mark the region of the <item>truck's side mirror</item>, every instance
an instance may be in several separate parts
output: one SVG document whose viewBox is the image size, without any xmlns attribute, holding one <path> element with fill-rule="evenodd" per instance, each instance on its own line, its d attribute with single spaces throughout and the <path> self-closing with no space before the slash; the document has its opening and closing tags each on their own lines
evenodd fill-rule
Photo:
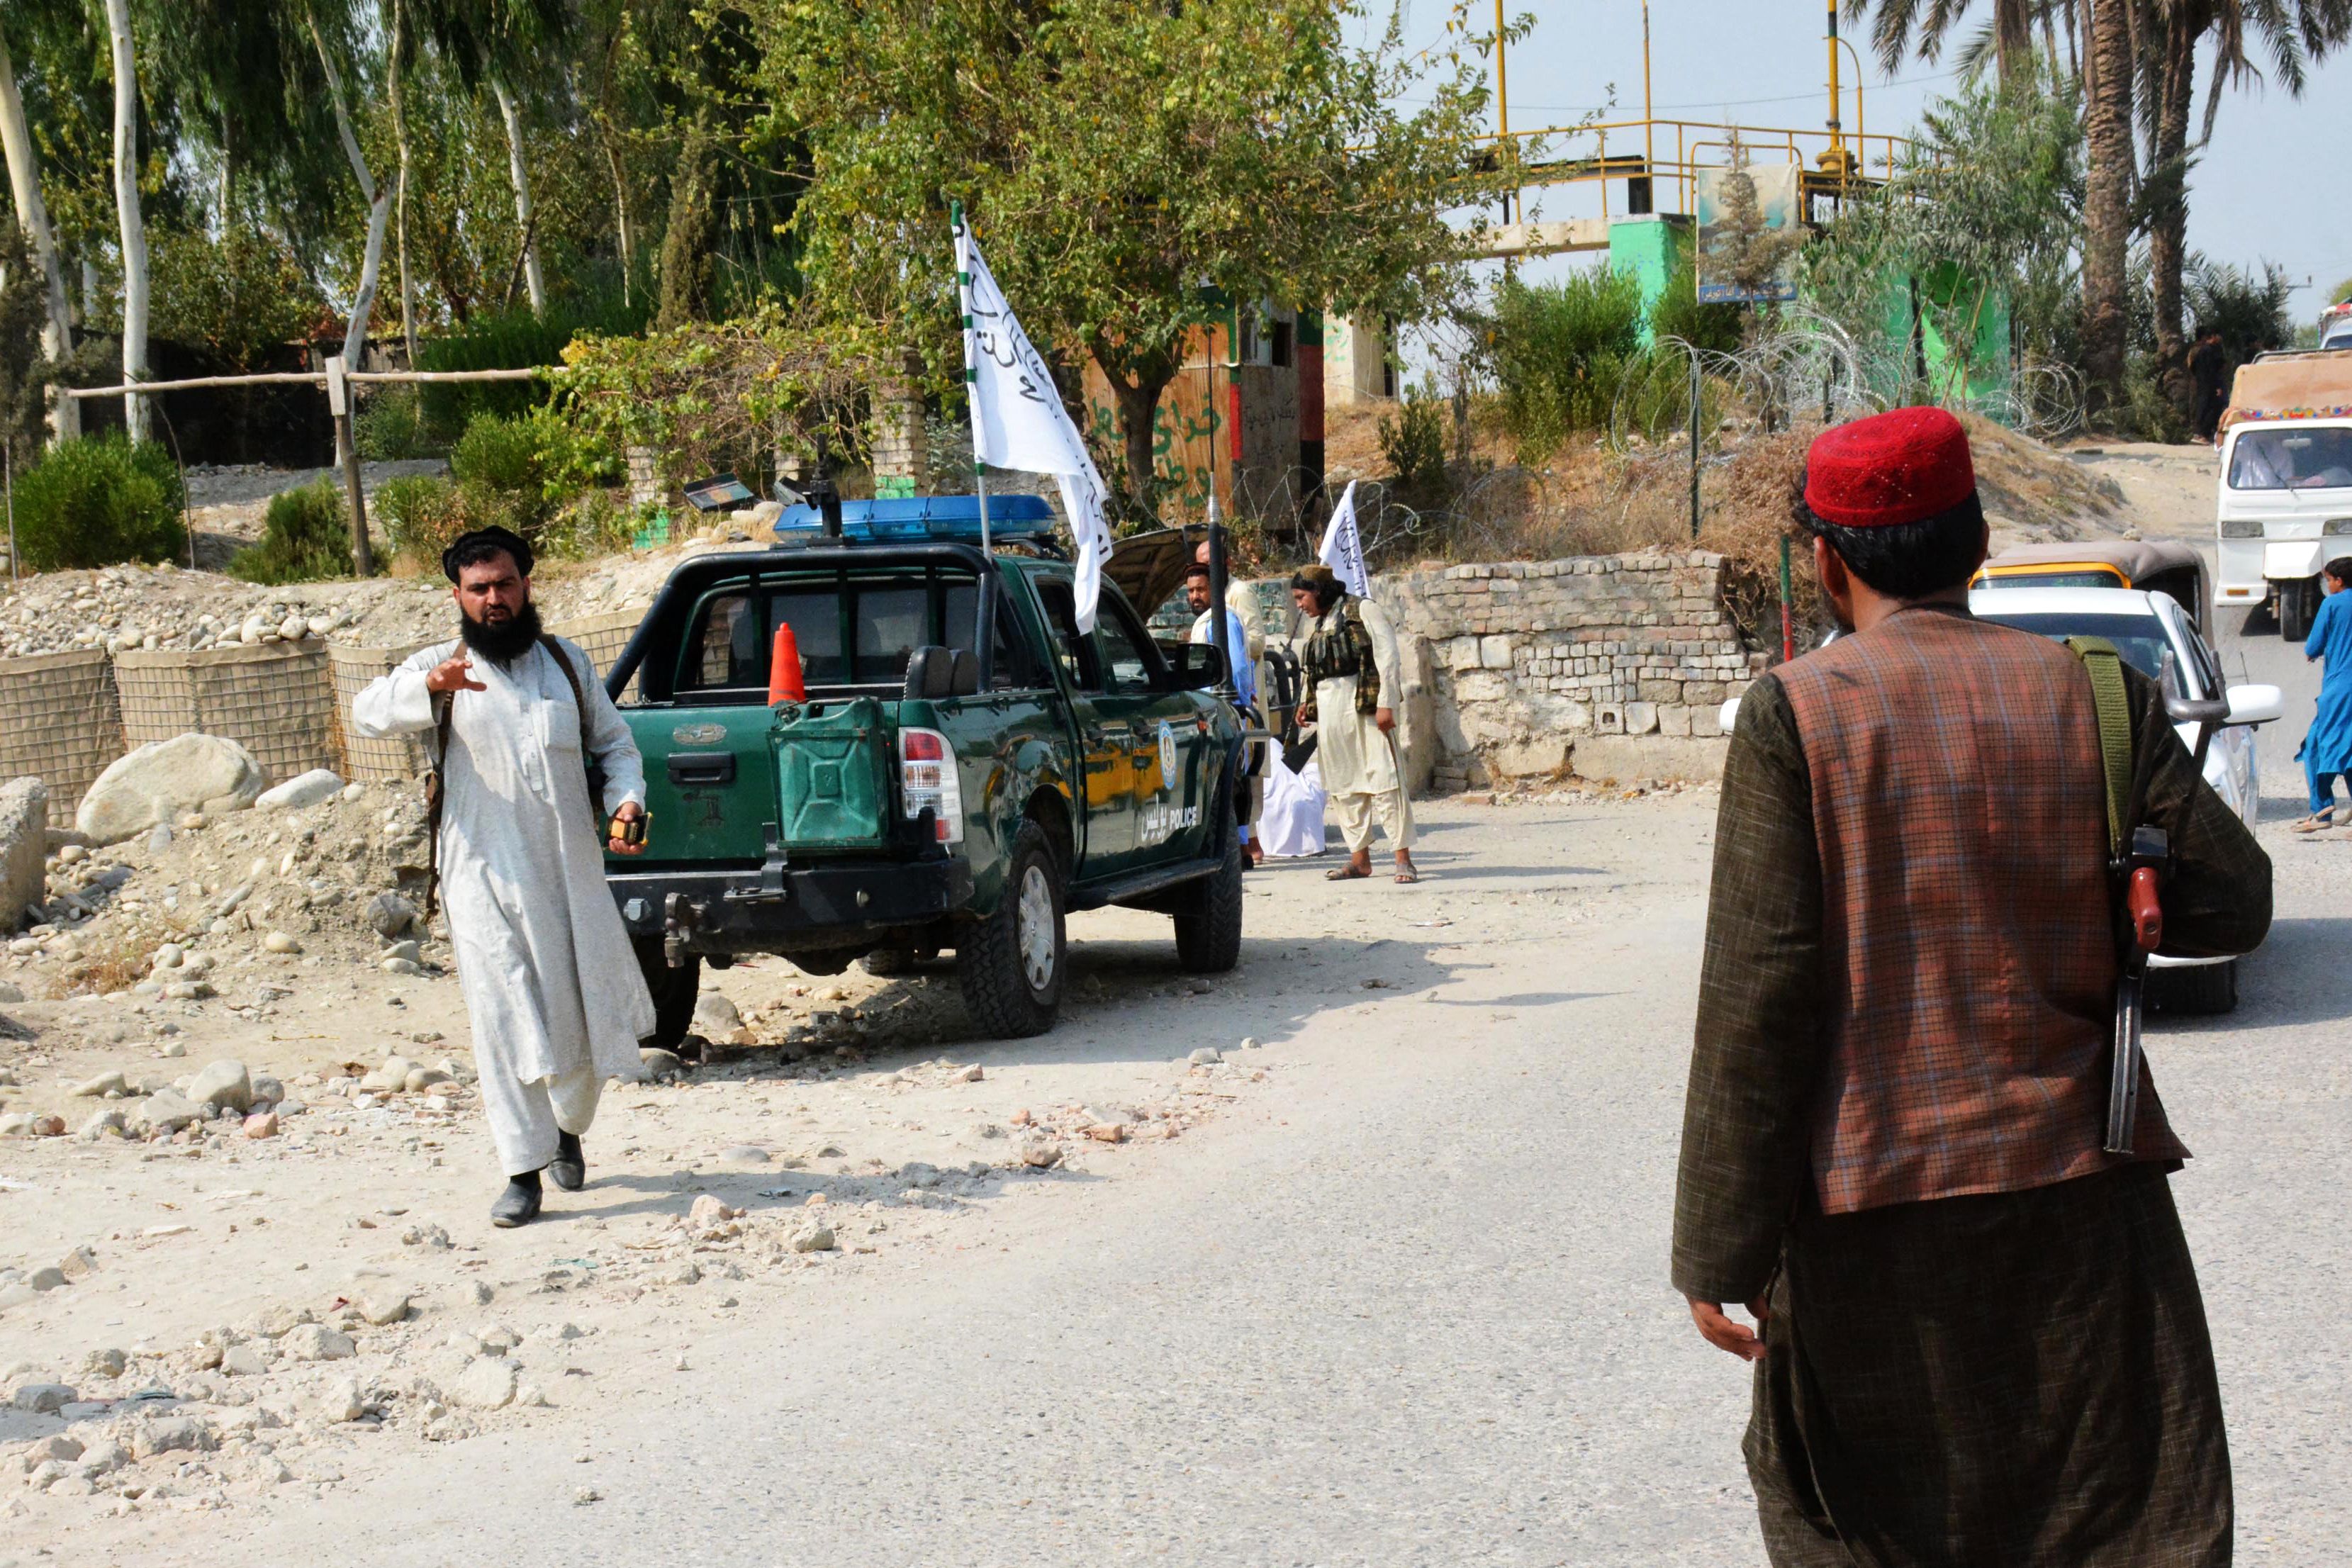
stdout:
<svg viewBox="0 0 2352 1568">
<path fill-rule="evenodd" d="M 1172 689 L 1197 690 L 1213 689 L 1225 679 L 1227 674 L 1226 657 L 1223 649 L 1208 644 L 1186 643 L 1168 649 L 1169 658 L 1168 681 Z"/>
</svg>

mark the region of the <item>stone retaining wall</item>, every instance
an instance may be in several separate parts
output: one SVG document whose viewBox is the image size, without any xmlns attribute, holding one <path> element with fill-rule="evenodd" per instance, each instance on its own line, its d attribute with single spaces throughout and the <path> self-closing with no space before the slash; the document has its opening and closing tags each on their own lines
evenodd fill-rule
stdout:
<svg viewBox="0 0 2352 1568">
<path fill-rule="evenodd" d="M 1725 557 L 1694 551 L 1456 566 L 1376 578 L 1374 590 L 1412 652 L 1425 647 L 1429 734 L 1416 739 L 1414 762 L 1439 791 L 1534 776 L 1706 778 L 1720 771 L 1719 706 L 1744 689 L 1763 660 L 1746 651 L 1722 603 Z"/>
</svg>

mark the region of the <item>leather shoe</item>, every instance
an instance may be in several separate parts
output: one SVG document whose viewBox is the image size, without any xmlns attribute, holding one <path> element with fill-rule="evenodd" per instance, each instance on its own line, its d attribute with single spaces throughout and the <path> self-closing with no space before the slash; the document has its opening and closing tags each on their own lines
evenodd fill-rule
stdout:
<svg viewBox="0 0 2352 1568">
<path fill-rule="evenodd" d="M 560 1131 L 558 1153 L 546 1168 L 546 1173 L 557 1187 L 567 1192 L 577 1192 L 583 1186 L 585 1177 L 584 1154 L 579 1135 Z"/>
<path fill-rule="evenodd" d="M 491 1218 L 494 1226 L 502 1228 L 511 1228 L 529 1223 L 539 1215 L 541 1205 L 541 1188 L 538 1172 L 510 1177 L 509 1186 L 492 1206 Z"/>
</svg>

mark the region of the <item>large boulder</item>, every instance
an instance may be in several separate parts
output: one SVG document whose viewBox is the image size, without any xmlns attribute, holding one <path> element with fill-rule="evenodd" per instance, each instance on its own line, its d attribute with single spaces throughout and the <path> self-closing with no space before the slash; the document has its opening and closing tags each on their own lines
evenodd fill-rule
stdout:
<svg viewBox="0 0 2352 1568">
<path fill-rule="evenodd" d="M 24 919 L 27 906 L 41 900 L 45 887 L 45 865 L 47 847 L 47 791 L 41 779 L 23 776 L 0 786 L 0 932 L 14 931 Z"/>
<path fill-rule="evenodd" d="M 259 763 L 241 744 L 224 737 L 193 732 L 142 746 L 106 768 L 81 801 L 76 818 L 77 830 L 100 844 L 116 842 L 202 806 L 214 811 L 250 806 L 268 783 Z"/>
</svg>

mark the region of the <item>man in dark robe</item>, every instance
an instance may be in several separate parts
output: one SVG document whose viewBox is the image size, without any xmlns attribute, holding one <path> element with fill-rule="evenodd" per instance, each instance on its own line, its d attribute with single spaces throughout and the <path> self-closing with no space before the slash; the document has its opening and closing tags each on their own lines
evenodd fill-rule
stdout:
<svg viewBox="0 0 2352 1568">
<path fill-rule="evenodd" d="M 1675 1219 L 1673 1279 L 1707 1341 L 1757 1364 L 1745 1450 L 1769 1558 L 1780 1568 L 2206 1568 L 2230 1561 L 2232 1522 L 2226 1436 L 2198 1285 L 2168 1184 L 2188 1154 L 2143 1076 L 2135 1156 L 2102 1152 L 2118 952 L 2097 720 L 2086 669 L 2065 646 L 1971 617 L 1964 585 L 1986 554 L 1987 534 L 1964 432 L 1939 409 L 1902 409 L 1827 431 L 1813 444 L 1797 513 L 1846 636 L 1760 679 L 1742 700 L 1727 759 Z M 2270 921 L 2270 864 L 2242 824 L 2201 780 L 2150 682 L 2126 670 L 2135 742 L 2151 770 L 2142 821 L 2168 830 L 2174 858 L 2164 890 L 2164 952 L 2196 956 L 2248 952 Z M 1745 1304 L 1761 1334 L 1729 1317 L 1724 1304 Z"/>
<path fill-rule="evenodd" d="M 2210 326 L 2200 326 L 2186 362 L 2193 389 L 2192 425 L 2198 438 L 2209 442 L 2214 440 L 2224 405 L 2223 385 L 2227 366 L 2221 331 Z"/>
</svg>

